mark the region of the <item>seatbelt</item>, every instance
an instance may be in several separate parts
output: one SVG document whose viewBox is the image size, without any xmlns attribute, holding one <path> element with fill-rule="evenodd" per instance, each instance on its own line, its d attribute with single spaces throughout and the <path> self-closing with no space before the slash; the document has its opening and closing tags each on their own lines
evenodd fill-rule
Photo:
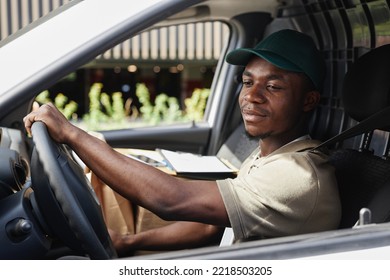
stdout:
<svg viewBox="0 0 390 280">
<path fill-rule="evenodd" d="M 383 129 L 390 126 L 390 107 L 387 107 L 360 122 L 354 126 L 329 139 L 312 149 L 315 150 L 334 144 L 338 142 L 364 133 L 376 129 Z"/>
</svg>

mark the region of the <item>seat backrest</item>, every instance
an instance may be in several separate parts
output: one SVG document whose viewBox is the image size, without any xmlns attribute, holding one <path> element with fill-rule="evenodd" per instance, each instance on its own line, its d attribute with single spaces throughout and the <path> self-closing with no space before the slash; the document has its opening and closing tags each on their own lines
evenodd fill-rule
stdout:
<svg viewBox="0 0 390 280">
<path fill-rule="evenodd" d="M 244 160 L 248 157 L 259 144 L 259 140 L 248 136 L 245 131 L 245 127 L 242 121 L 237 127 L 230 135 L 221 147 L 217 153 L 217 157 L 223 158 L 228 161 L 232 164 L 237 168 L 239 168 Z"/>
<path fill-rule="evenodd" d="M 340 197 L 342 204 L 342 216 L 339 228 L 344 228 L 353 227 L 359 219 L 359 212 L 362 208 L 366 208 L 370 209 L 372 214 L 371 221 L 377 223 L 389 221 L 390 203 L 390 161 L 374 155 L 370 152 L 366 151 L 360 151 L 349 149 L 341 149 L 331 152 L 330 162 L 335 166 L 337 179 L 339 187 Z"/>
<path fill-rule="evenodd" d="M 331 151 L 330 162 L 335 166 L 342 206 L 342 216 L 340 228 L 351 227 L 355 225 L 359 217 L 360 208 L 370 208 L 373 222 L 378 223 L 390 221 L 390 160 L 383 156 L 375 155 L 369 148 L 369 141 L 365 141 L 360 150 L 344 149 L 338 149 Z M 388 131 L 390 126 L 390 44 L 374 49 L 358 58 L 346 74 L 343 85 L 343 102 L 346 113 L 359 123 L 355 126 L 326 141 L 317 148 L 331 145 L 357 135 L 364 134 L 370 135 L 376 129 Z"/>
</svg>

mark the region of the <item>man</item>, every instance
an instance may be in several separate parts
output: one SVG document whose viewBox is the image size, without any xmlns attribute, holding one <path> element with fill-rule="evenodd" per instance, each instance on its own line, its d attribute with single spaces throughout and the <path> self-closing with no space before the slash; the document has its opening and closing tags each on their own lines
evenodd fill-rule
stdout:
<svg viewBox="0 0 390 280">
<path fill-rule="evenodd" d="M 168 226 L 134 235 L 120 236 L 112 232 L 113 241 L 121 256 L 135 249 L 177 249 L 204 245 L 219 238 L 223 228 L 232 226 L 236 240 L 282 236 L 333 229 L 337 228 L 341 213 L 337 185 L 332 167 L 328 165 L 326 155 L 311 149 L 319 143 L 308 136 L 308 124 L 310 115 L 320 101 L 320 92 L 325 74 L 325 63 L 310 37 L 293 30 L 283 30 L 272 34 L 252 49 L 238 49 L 229 53 L 226 59 L 230 64 L 246 66 L 242 76 L 243 85 L 239 98 L 241 111 L 246 130 L 249 134 L 260 138 L 259 146 L 243 164 L 237 178 L 214 181 L 183 180 L 166 174 L 159 170 L 133 160 L 115 151 L 111 147 L 68 122 L 53 105 L 45 105 L 25 117 L 25 127 L 29 132 L 33 122 L 42 120 L 47 126 L 50 134 L 55 141 L 68 144 L 92 171 L 111 188 L 134 203 L 144 207 L 166 220 L 182 221 Z"/>
</svg>

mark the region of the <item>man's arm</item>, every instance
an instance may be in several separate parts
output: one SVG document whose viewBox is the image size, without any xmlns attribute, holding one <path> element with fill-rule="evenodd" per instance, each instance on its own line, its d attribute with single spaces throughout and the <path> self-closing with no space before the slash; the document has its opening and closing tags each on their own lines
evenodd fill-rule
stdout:
<svg viewBox="0 0 390 280">
<path fill-rule="evenodd" d="M 122 257 L 131 255 L 134 251 L 141 250 L 151 250 L 155 251 L 168 250 L 175 250 L 186 249 L 218 244 L 221 240 L 224 228 L 200 223 L 188 222 L 175 222 L 175 223 L 159 228 L 149 230 L 133 235 L 120 235 L 110 230 L 110 233 L 114 246 L 118 253 L 118 255 Z"/>
<path fill-rule="evenodd" d="M 107 144 L 73 125 L 57 110 L 53 104 L 48 104 L 29 114 L 24 119 L 26 130 L 31 133 L 32 122 L 39 121 L 45 122 L 51 136 L 55 141 L 68 144 L 91 170 L 103 181 L 114 190 L 135 203 L 148 209 L 164 219 L 179 221 L 192 221 L 226 227 L 230 225 L 225 207 L 217 185 L 215 181 L 198 181 L 184 180 L 167 174 L 153 167 L 143 164 L 115 151 Z"/>
</svg>

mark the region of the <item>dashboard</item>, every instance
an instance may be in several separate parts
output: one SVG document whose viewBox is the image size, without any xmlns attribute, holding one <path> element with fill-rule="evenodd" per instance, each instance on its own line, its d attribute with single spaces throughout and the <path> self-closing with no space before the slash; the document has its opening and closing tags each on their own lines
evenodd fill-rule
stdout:
<svg viewBox="0 0 390 280">
<path fill-rule="evenodd" d="M 5 197 L 22 189 L 26 182 L 30 176 L 30 171 L 29 158 L 26 147 L 26 143 L 20 130 L 1 127 L 0 130 L 0 199 L 5 198 Z"/>
</svg>

